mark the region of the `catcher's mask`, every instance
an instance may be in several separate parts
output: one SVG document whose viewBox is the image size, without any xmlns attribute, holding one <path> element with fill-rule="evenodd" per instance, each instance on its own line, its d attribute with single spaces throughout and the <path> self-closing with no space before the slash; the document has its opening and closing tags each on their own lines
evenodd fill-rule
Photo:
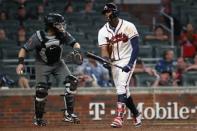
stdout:
<svg viewBox="0 0 197 131">
<path fill-rule="evenodd" d="M 66 24 L 65 20 L 63 16 L 57 13 L 49 13 L 46 17 L 45 15 L 44 21 L 46 30 L 49 30 L 47 29 L 51 28 L 55 29 L 55 31 L 65 32 L 66 28 Z"/>
</svg>

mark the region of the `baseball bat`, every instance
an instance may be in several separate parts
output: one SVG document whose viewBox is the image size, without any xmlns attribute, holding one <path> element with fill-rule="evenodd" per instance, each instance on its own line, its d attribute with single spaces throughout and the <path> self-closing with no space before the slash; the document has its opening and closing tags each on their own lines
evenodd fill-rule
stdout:
<svg viewBox="0 0 197 131">
<path fill-rule="evenodd" d="M 122 69 L 124 68 L 116 64 L 113 64 L 105 59 L 101 57 L 90 52 L 86 52 L 86 56 L 90 58 L 95 59 L 97 61 L 102 63 L 106 63 L 113 66 L 117 67 L 121 69 Z"/>
</svg>

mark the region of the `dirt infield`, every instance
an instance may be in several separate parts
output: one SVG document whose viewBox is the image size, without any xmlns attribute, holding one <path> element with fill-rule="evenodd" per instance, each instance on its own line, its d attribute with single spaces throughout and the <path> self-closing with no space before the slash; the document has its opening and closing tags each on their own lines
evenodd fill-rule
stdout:
<svg viewBox="0 0 197 131">
<path fill-rule="evenodd" d="M 36 127 L 32 126 L 26 127 L 14 127 L 0 128 L 0 131 L 197 131 L 197 124 L 193 123 L 159 123 L 155 124 L 144 124 L 140 127 L 136 128 L 131 125 L 127 124 L 125 125 L 121 128 L 112 128 L 107 124 L 65 124 L 64 126 L 62 125 L 49 125 L 45 127 Z"/>
</svg>

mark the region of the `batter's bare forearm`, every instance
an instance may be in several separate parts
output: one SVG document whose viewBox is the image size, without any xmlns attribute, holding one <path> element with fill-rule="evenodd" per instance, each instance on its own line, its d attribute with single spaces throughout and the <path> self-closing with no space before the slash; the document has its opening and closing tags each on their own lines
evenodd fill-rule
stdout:
<svg viewBox="0 0 197 131">
<path fill-rule="evenodd" d="M 107 46 L 103 46 L 102 48 L 101 46 L 101 57 L 108 57 L 109 58 L 110 57 L 109 54 Z"/>
<path fill-rule="evenodd" d="M 18 58 L 22 58 L 21 57 L 25 58 L 26 56 L 26 50 L 23 48 L 21 48 L 18 54 Z"/>
<path fill-rule="evenodd" d="M 16 69 L 17 74 L 19 75 L 23 74 L 24 66 L 24 59 L 26 55 L 26 50 L 23 48 L 21 48 L 18 54 L 18 65 Z"/>
</svg>

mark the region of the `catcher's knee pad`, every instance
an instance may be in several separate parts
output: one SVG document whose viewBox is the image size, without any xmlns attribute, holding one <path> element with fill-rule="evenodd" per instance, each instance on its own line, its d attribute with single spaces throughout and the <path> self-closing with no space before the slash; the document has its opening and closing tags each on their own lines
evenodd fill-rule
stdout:
<svg viewBox="0 0 197 131">
<path fill-rule="evenodd" d="M 71 89 L 69 90 L 71 91 L 75 91 L 76 90 L 78 85 L 78 81 L 77 77 L 76 77 L 72 75 L 67 75 L 69 76 L 66 76 L 64 83 L 64 84 L 66 87 L 67 88 Z"/>
<path fill-rule="evenodd" d="M 48 95 L 48 91 L 49 87 L 48 84 L 44 83 L 38 83 L 36 87 L 36 100 L 39 101 L 44 101 L 47 95 Z"/>
</svg>

